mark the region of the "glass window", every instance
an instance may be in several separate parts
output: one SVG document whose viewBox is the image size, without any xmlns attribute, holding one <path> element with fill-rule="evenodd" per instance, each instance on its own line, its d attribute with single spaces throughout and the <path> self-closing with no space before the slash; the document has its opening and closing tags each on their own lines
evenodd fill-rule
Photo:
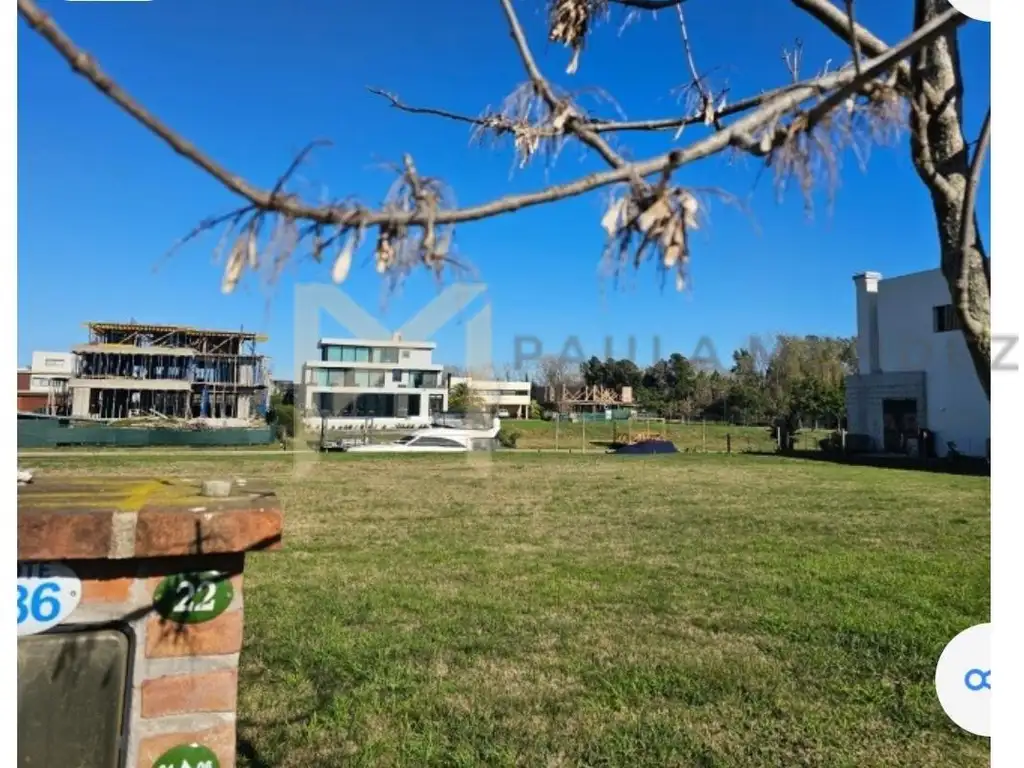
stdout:
<svg viewBox="0 0 1024 768">
<path fill-rule="evenodd" d="M 342 361 L 347 362 L 355 362 L 355 348 L 351 347 L 341 347 L 342 355 Z"/>
<path fill-rule="evenodd" d="M 334 387 L 344 386 L 344 379 L 345 371 L 341 370 L 331 370 L 329 373 L 329 386 Z"/>
<path fill-rule="evenodd" d="M 374 348 L 374 362 L 387 363 L 397 363 L 399 358 L 398 355 L 398 348 L 387 347 L 383 348 Z"/>
<path fill-rule="evenodd" d="M 356 347 L 354 349 L 356 362 L 370 362 L 370 349 L 366 347 Z"/>
<path fill-rule="evenodd" d="M 392 372 L 392 382 L 401 382 L 403 378 L 403 371 L 400 369 L 394 369 Z"/>
<path fill-rule="evenodd" d="M 329 386 L 328 370 L 324 369 L 316 369 L 315 373 L 316 377 L 316 385 L 324 387 Z"/>
<path fill-rule="evenodd" d="M 341 348 L 336 346 L 331 346 L 327 348 L 328 355 L 326 359 L 333 362 L 337 362 L 341 361 Z"/>
</svg>

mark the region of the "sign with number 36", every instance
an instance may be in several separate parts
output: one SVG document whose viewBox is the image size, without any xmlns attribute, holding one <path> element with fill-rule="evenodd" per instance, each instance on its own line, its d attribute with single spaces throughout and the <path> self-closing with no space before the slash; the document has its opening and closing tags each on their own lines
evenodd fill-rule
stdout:
<svg viewBox="0 0 1024 768">
<path fill-rule="evenodd" d="M 32 564 L 19 564 L 17 588 L 18 636 L 38 634 L 60 624 L 71 615 L 80 602 L 82 589 L 80 579 L 68 566 L 58 563 L 36 563 Z"/>
</svg>

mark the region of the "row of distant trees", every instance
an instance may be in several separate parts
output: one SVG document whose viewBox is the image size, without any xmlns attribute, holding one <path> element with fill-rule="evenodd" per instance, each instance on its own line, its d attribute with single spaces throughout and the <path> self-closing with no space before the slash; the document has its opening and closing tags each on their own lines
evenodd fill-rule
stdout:
<svg viewBox="0 0 1024 768">
<path fill-rule="evenodd" d="M 533 379 L 551 390 L 597 386 L 621 392 L 624 387 L 631 387 L 634 401 L 645 411 L 669 419 L 710 419 L 742 424 L 767 424 L 784 420 L 798 427 L 837 427 L 845 417 L 845 377 L 856 370 L 855 339 L 812 336 L 780 336 L 770 350 L 760 347 L 736 349 L 733 353 L 730 370 L 714 370 L 701 361 L 693 361 L 676 352 L 644 368 L 627 359 L 600 359 L 595 356 L 580 364 L 554 357 L 541 359 Z M 554 407 L 556 403 L 540 403 L 546 407 Z"/>
</svg>

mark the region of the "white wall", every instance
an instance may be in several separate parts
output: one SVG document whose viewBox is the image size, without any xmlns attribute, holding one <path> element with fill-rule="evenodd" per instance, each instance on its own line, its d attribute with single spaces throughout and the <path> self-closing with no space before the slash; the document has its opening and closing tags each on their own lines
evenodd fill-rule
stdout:
<svg viewBox="0 0 1024 768">
<path fill-rule="evenodd" d="M 452 377 L 450 381 L 451 387 L 461 384 L 467 384 L 472 391 L 478 394 L 485 405 L 494 406 L 529 406 L 531 402 L 531 383 L 526 381 L 518 382 L 487 380 L 483 380 L 464 377 Z"/>
<path fill-rule="evenodd" d="M 33 351 L 32 356 L 31 369 L 34 374 L 56 374 L 68 377 L 74 373 L 75 355 L 70 352 Z"/>
<path fill-rule="evenodd" d="M 961 331 L 934 332 L 933 307 L 952 303 L 944 277 L 938 269 L 877 281 L 877 352 L 879 367 L 882 372 L 925 372 L 926 404 L 925 426 L 936 433 L 936 448 L 940 454 L 945 453 L 947 441 L 954 441 L 961 452 L 976 455 L 985 455 L 985 442 L 990 433 L 990 406 L 977 377 Z M 858 282 L 858 310 L 871 304 L 862 297 L 862 284 Z M 868 325 L 863 317 L 858 316 L 858 335 Z M 858 339 L 858 355 L 862 354 L 862 340 Z M 866 373 L 862 359 L 860 371 Z"/>
</svg>

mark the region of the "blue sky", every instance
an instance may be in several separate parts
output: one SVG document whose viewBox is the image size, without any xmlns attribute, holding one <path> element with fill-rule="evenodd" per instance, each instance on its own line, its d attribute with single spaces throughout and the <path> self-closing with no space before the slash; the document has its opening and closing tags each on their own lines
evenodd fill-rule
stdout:
<svg viewBox="0 0 1024 768">
<path fill-rule="evenodd" d="M 268 188 L 304 144 L 322 136 L 334 142 L 303 168 L 306 192 L 379 203 L 392 179 L 379 166 L 410 152 L 422 173 L 444 178 L 464 205 L 579 175 L 599 166 L 570 146 L 547 175 L 541 165 L 510 175 L 512 151 L 471 146 L 464 125 L 398 112 L 364 89 L 379 85 L 410 102 L 474 114 L 501 101 L 524 78 L 497 0 L 372 3 L 312 0 L 299 4 L 261 0 L 154 0 L 144 3 L 71 3 L 43 2 L 61 27 L 147 107 L 226 166 Z M 637 363 L 649 363 L 654 336 L 663 352 L 693 353 L 701 337 L 709 337 L 723 360 L 750 335 L 781 333 L 851 335 L 854 325 L 852 274 L 867 269 L 895 275 L 937 265 L 937 243 L 929 198 L 917 178 L 905 143 L 873 150 L 866 175 L 849 156 L 833 210 L 823 200 L 809 221 L 796 193 L 779 202 L 766 175 L 755 189 L 757 163 L 716 158 L 684 168 L 676 178 L 686 185 L 723 188 L 745 200 L 749 211 L 713 203 L 708 226 L 694 238 L 690 288 L 681 294 L 662 286 L 651 264 L 618 285 L 600 277 L 602 195 L 596 194 L 461 227 L 458 248 L 486 283 L 493 314 L 495 362 L 512 361 L 515 336 L 537 336 L 548 353 L 559 353 L 569 337 L 577 336 L 585 354 L 603 355 L 610 336 L 615 356 L 625 355 L 630 335 L 637 339 Z M 278 377 L 291 374 L 294 285 L 328 279 L 328 265 L 296 263 L 273 288 L 250 278 L 228 297 L 220 293 L 221 266 L 211 259 L 217 236 L 208 236 L 161 263 L 165 250 L 204 217 L 233 208 L 233 197 L 106 101 L 23 24 L 19 23 L 18 360 L 24 365 L 34 349 L 64 349 L 85 339 L 84 321 L 173 323 L 264 331 Z M 673 14 L 646 16 L 619 34 L 620 11 L 592 34 L 575 77 L 564 76 L 568 52 L 547 42 L 541 0 L 519 0 L 517 7 L 543 72 L 568 89 L 602 88 L 632 120 L 679 114 L 671 89 L 688 80 Z M 697 63 L 736 99 L 784 82 L 781 48 L 802 39 L 806 72 L 848 56 L 842 44 L 785 0 L 692 0 L 685 9 Z M 428 274 L 413 275 L 397 295 L 385 297 L 379 276 L 358 261 L 343 289 L 390 327 L 399 327 L 439 291 Z M 989 99 L 989 26 L 970 21 L 961 32 L 968 135 L 976 134 Z M 860 20 L 892 43 L 909 30 L 912 2 L 860 3 Z M 464 354 L 464 326 L 457 320 L 436 335 L 441 362 L 460 363 Z M 639 158 L 666 150 L 672 136 L 623 136 L 622 149 Z M 344 335 L 345 329 L 324 316 L 321 335 Z M 987 179 L 978 207 L 987 233 Z"/>
</svg>

